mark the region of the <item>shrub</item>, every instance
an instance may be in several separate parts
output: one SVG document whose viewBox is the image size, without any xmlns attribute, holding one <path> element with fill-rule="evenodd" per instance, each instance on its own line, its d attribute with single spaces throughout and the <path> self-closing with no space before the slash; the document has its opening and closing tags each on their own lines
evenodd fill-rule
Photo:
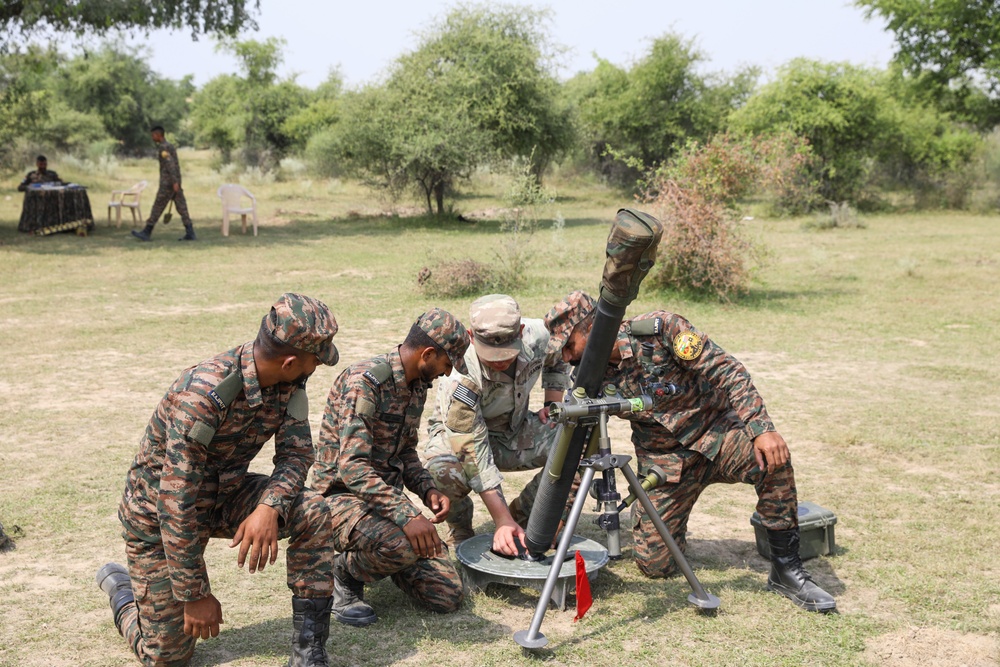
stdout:
<svg viewBox="0 0 1000 667">
<path fill-rule="evenodd" d="M 754 138 L 738 139 L 726 134 L 717 136 L 708 144 L 690 144 L 665 166 L 651 175 L 646 184 L 645 200 L 665 226 L 660 246 L 659 271 L 653 275 L 653 283 L 663 287 L 700 294 L 709 294 L 726 301 L 748 291 L 752 268 L 761 262 L 764 251 L 747 238 L 740 221 L 740 204 L 744 198 L 762 191 L 779 192 L 800 180 L 807 156 L 802 142 L 786 134 L 766 139 Z"/>
<path fill-rule="evenodd" d="M 418 274 L 417 283 L 427 296 L 437 298 L 456 298 L 484 294 L 494 281 L 493 270 L 488 266 L 470 259 L 444 261 L 439 263 L 432 268 L 424 267 Z"/>
<path fill-rule="evenodd" d="M 858 218 L 856 210 L 845 201 L 840 203 L 828 201 L 828 212 L 816 214 L 813 219 L 803 224 L 804 229 L 827 230 L 837 228 L 866 228 L 865 223 Z"/>
</svg>

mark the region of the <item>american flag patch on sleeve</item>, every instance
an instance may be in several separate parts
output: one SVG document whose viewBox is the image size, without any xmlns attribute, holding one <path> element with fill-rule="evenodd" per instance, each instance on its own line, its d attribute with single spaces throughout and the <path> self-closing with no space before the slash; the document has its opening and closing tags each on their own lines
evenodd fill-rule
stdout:
<svg viewBox="0 0 1000 667">
<path fill-rule="evenodd" d="M 478 404 L 479 396 L 464 385 L 459 384 L 455 389 L 452 396 L 457 400 L 465 404 L 471 408 L 475 408 Z"/>
</svg>

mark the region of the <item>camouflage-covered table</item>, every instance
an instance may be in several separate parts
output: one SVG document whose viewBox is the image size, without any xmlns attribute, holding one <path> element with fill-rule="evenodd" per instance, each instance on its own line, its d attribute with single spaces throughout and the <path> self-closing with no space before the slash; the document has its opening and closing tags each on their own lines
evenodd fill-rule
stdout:
<svg viewBox="0 0 1000 667">
<path fill-rule="evenodd" d="M 56 231 L 69 231 L 84 227 L 89 231 L 93 229 L 94 225 L 90 203 L 86 188 L 75 185 L 51 187 L 43 184 L 31 185 L 26 189 L 22 212 L 18 227 L 18 231 L 42 235 Z"/>
</svg>

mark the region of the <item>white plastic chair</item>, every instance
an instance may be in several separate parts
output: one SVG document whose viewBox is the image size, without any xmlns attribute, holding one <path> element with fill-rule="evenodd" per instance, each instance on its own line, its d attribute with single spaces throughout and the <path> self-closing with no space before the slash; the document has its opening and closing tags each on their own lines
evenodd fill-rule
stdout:
<svg viewBox="0 0 1000 667">
<path fill-rule="evenodd" d="M 258 222 L 255 196 L 239 184 L 225 184 L 220 186 L 217 192 L 222 201 L 223 214 L 222 236 L 229 236 L 229 214 L 237 214 L 241 216 L 243 233 L 247 233 L 247 215 L 252 215 L 254 237 L 258 235 Z M 244 198 L 248 198 L 251 206 L 242 206 Z"/>
<path fill-rule="evenodd" d="M 142 180 L 137 183 L 127 190 L 113 190 L 111 193 L 111 198 L 108 204 L 108 221 L 109 227 L 111 222 L 111 211 L 113 207 L 116 211 L 116 227 L 120 229 L 122 212 L 122 208 L 128 208 L 132 214 L 133 227 L 135 227 L 138 220 L 142 218 L 141 207 L 141 194 L 147 185 L 147 180 Z"/>
</svg>

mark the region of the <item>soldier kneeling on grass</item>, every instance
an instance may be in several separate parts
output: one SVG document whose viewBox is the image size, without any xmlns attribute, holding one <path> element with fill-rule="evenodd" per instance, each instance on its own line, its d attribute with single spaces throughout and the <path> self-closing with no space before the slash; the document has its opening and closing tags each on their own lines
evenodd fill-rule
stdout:
<svg viewBox="0 0 1000 667">
<path fill-rule="evenodd" d="M 623 397 L 652 396 L 652 411 L 618 415 L 630 422 L 640 477 L 657 465 L 666 473 L 666 482 L 648 494 L 679 548 L 686 550 L 686 527 L 693 506 L 706 486 L 716 483 L 752 483 L 758 495 L 757 510 L 766 529 L 772 564 L 767 586 L 808 611 L 831 612 L 836 610 L 836 600 L 814 582 L 800 560 L 796 486 L 789 450 L 782 436 L 777 432 L 745 366 L 679 315 L 659 310 L 621 323 L 603 382 L 615 384 Z M 594 323 L 595 301 L 575 298 L 576 292 L 557 304 L 545 319 L 554 353 L 561 348 L 562 360 L 574 365 L 580 362 Z M 648 577 L 670 577 L 678 570 L 668 549 L 640 505 L 634 506 L 634 561 Z"/>
<path fill-rule="evenodd" d="M 434 612 L 444 613 L 457 611 L 464 597 L 462 581 L 433 524 L 442 522 L 450 511 L 449 498 L 437 489 L 431 476 L 421 464 L 416 451 L 420 421 L 427 394 L 433 380 L 451 372 L 453 367 L 466 371 L 463 357 L 470 342 L 465 327 L 449 312 L 436 308 L 422 314 L 412 325 L 404 342 L 389 352 L 346 368 L 332 386 L 318 441 L 313 486 L 325 496 L 330 509 L 334 548 L 340 552 L 335 559 L 333 617 L 344 624 L 360 627 L 376 622 L 377 613 L 364 599 L 364 586 L 388 577 L 409 596 Z M 424 518 L 420 508 L 406 496 L 404 486 L 434 513 L 433 519 Z"/>
<path fill-rule="evenodd" d="M 335 365 L 339 354 L 332 340 L 339 327 L 324 303 L 292 293 L 283 295 L 263 319 L 256 339 L 207 360 L 185 371 L 171 386 L 155 410 L 127 476 L 125 491 L 119 509 L 129 567 L 110 562 L 97 572 L 97 583 L 110 599 L 115 624 L 141 662 L 147 665 L 187 665 L 197 640 L 218 636 L 223 621 L 221 604 L 212 593 L 204 559 L 204 550 L 210 537 L 232 538 L 231 547 L 239 546 L 237 562 L 241 569 L 248 560 L 251 574 L 276 561 L 278 539 L 288 538 L 287 583 L 292 592 L 293 626 L 291 667 L 329 667 L 326 651 L 333 586 L 333 558 L 329 518 L 323 497 L 302 487 L 314 458 L 304 383 L 319 364 Z M 274 435 L 274 469 L 270 475 L 248 473 L 248 465 Z"/>
</svg>

